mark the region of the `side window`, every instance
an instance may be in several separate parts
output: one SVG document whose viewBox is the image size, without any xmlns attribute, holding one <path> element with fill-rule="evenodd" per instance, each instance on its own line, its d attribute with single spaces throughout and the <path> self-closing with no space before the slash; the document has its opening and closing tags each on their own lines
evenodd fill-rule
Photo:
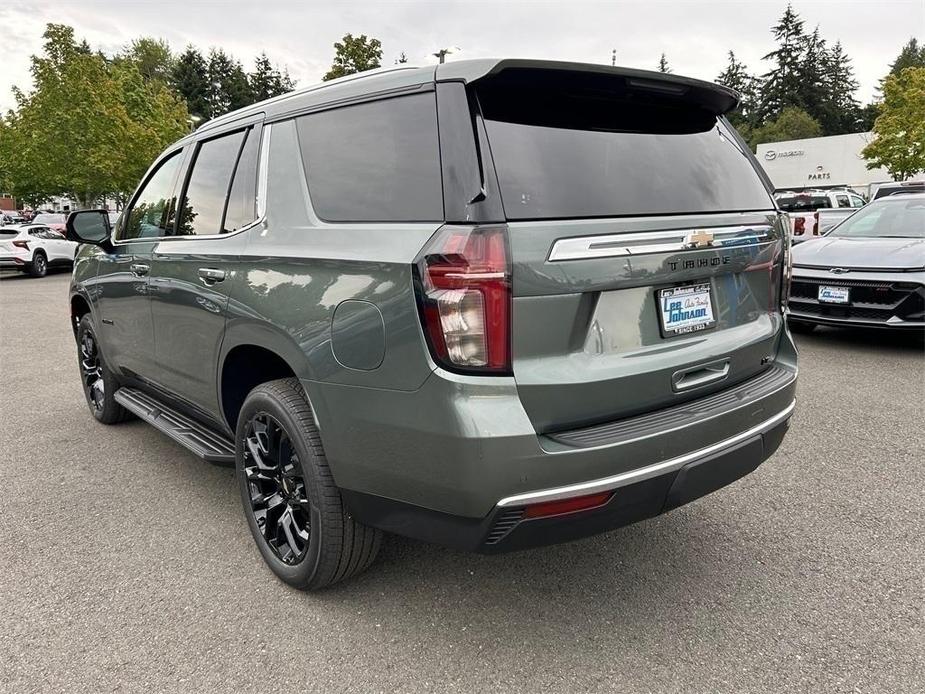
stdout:
<svg viewBox="0 0 925 694">
<path fill-rule="evenodd" d="M 840 208 L 846 208 L 850 207 L 848 196 L 839 194 L 840 195 L 836 195 L 837 206 Z"/>
<path fill-rule="evenodd" d="M 297 118 L 299 140 L 313 208 L 321 218 L 330 221 L 438 221 L 443 219 L 443 207 L 435 96 L 430 93 L 394 98 L 338 108 Z"/>
<path fill-rule="evenodd" d="M 252 128 L 246 132 L 244 145 L 235 170 L 222 229 L 222 233 L 232 232 L 253 222 L 256 218 L 256 199 L 258 167 L 259 130 Z"/>
<path fill-rule="evenodd" d="M 164 160 L 147 181 L 139 193 L 120 230 L 119 239 L 150 238 L 170 235 L 173 223 L 173 194 L 176 175 L 181 162 L 179 150 Z"/>
<path fill-rule="evenodd" d="M 225 207 L 234 170 L 246 131 L 240 131 L 202 142 L 198 146 L 188 178 L 181 208 L 177 235 L 214 235 L 220 233 Z"/>
<path fill-rule="evenodd" d="M 854 196 L 850 196 L 851 202 L 851 207 L 855 208 L 859 208 L 864 206 L 864 202 L 861 198 Z"/>
</svg>

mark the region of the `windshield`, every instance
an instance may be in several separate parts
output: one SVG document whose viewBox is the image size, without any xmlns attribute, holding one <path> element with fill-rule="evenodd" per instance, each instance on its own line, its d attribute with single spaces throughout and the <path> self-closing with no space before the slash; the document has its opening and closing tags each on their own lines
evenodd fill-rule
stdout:
<svg viewBox="0 0 925 694">
<path fill-rule="evenodd" d="M 33 219 L 33 223 L 50 224 L 65 224 L 65 219 L 64 215 L 58 214 L 39 214 Z"/>
<path fill-rule="evenodd" d="M 925 238 L 925 197 L 908 198 L 900 197 L 898 198 L 887 198 L 879 202 L 864 207 L 832 230 L 828 235 L 832 237 L 857 238 L 863 237 L 874 238 Z"/>
</svg>

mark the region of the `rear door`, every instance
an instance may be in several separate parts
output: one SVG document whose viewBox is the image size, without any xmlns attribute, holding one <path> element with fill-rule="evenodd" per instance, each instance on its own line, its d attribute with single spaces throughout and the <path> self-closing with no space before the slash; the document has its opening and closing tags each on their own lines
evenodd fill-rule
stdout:
<svg viewBox="0 0 925 694">
<path fill-rule="evenodd" d="M 205 414 L 218 420 L 218 403 L 216 385 L 216 367 L 225 325 L 229 289 L 235 280 L 234 266 L 241 253 L 243 239 L 238 233 L 256 220 L 257 161 L 260 135 L 259 126 L 246 126 L 195 143 L 183 182 L 176 229 L 154 249 L 149 287 L 154 329 L 156 335 L 155 358 L 158 385 Z"/>
<path fill-rule="evenodd" d="M 784 228 L 750 155 L 725 123 L 699 104 L 635 92 L 629 85 L 585 76 L 527 80 L 514 75 L 476 87 L 507 218 L 513 267 L 513 370 L 522 403 L 538 431 L 551 431 L 629 416 L 696 398 L 757 375 L 774 355 L 783 320 L 779 305 Z"/>
</svg>

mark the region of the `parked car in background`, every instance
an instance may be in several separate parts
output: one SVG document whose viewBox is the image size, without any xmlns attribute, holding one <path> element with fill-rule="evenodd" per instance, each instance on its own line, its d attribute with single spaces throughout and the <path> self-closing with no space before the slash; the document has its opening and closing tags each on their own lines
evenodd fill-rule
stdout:
<svg viewBox="0 0 925 694">
<path fill-rule="evenodd" d="M 22 214 L 15 210 L 0 210 L 0 224 L 10 225 L 11 224 L 20 224 L 26 221 L 25 217 Z"/>
<path fill-rule="evenodd" d="M 921 193 L 925 192 L 925 181 L 904 181 L 906 182 L 888 183 L 879 185 L 873 193 L 873 199 L 877 199 L 893 195 L 912 193 Z"/>
<path fill-rule="evenodd" d="M 78 243 L 67 240 L 63 235 L 47 226 L 39 224 L 23 224 L 21 225 L 0 227 L 0 268 L 24 271 L 35 277 L 40 277 L 46 274 L 49 267 L 73 264 Z"/>
<path fill-rule="evenodd" d="M 872 202 L 821 237 L 793 248 L 793 280 L 791 285 L 789 323 L 794 331 L 809 331 L 819 324 L 842 326 L 848 325 L 922 330 L 925 326 L 925 193 L 885 196 Z"/>
<path fill-rule="evenodd" d="M 821 235 L 824 231 L 865 205 L 864 199 L 855 192 L 847 190 L 818 190 L 795 193 L 785 192 L 776 194 L 775 198 L 780 209 L 788 213 L 791 220 L 791 230 L 794 243 L 798 243 L 809 237 Z"/>
<path fill-rule="evenodd" d="M 39 213 L 32 218 L 31 223 L 36 224 L 40 224 L 48 227 L 63 234 L 65 233 L 66 225 L 66 215 L 62 213 Z"/>
<path fill-rule="evenodd" d="M 93 417 L 108 424 L 136 414 L 206 460 L 236 465 L 243 509 L 258 549 L 280 579 L 302 589 L 320 588 L 362 571 L 375 557 L 383 530 L 469 550 L 494 553 L 575 539 L 651 517 L 696 499 L 751 472 L 778 448 L 794 408 L 797 354 L 784 324 L 790 250 L 786 217 L 777 210 L 754 156 L 724 117 L 739 101 L 732 89 L 674 75 L 586 64 L 487 59 L 366 72 L 289 94 L 216 119 L 166 149 L 150 168 L 111 234 L 106 211 L 72 212 L 67 234 L 82 241 L 69 296 L 84 395 Z"/>
</svg>

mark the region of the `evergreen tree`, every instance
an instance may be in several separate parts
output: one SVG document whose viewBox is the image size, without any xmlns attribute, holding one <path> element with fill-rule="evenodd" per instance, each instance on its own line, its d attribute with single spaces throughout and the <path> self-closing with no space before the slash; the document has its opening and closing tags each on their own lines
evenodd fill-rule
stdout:
<svg viewBox="0 0 925 694">
<path fill-rule="evenodd" d="M 904 68 L 911 67 L 925 67 L 925 45 L 919 45 L 917 39 L 913 37 L 904 45 L 896 59 L 890 65 L 889 75 L 899 75 Z"/>
<path fill-rule="evenodd" d="M 799 61 L 796 81 L 798 88 L 790 103 L 806 112 L 819 123 L 825 133 L 835 116 L 829 112 L 830 101 L 826 81 L 828 66 L 828 51 L 825 39 L 821 37 L 818 25 L 812 33 L 804 37 L 802 51 Z"/>
<path fill-rule="evenodd" d="M 186 49 L 177 59 L 174 66 L 172 75 L 174 87 L 186 101 L 189 113 L 203 119 L 208 118 L 210 114 L 208 97 L 211 89 L 209 79 L 207 63 L 201 53 L 190 44 Z"/>
<path fill-rule="evenodd" d="M 663 52 L 660 57 L 658 65 L 658 71 L 662 73 L 671 73 L 671 70 L 668 64 L 665 53 Z"/>
<path fill-rule="evenodd" d="M 855 132 L 859 129 L 861 118 L 861 107 L 855 96 L 860 83 L 854 78 L 854 72 L 850 59 L 844 51 L 839 40 L 826 55 L 824 66 L 824 88 L 822 94 L 825 118 L 819 118 L 825 135 L 834 135 Z"/>
<path fill-rule="evenodd" d="M 773 61 L 773 68 L 763 76 L 759 114 L 761 122 L 777 117 L 786 106 L 802 106 L 800 99 L 802 75 L 802 63 L 806 39 L 803 29 L 803 21 L 789 4 L 779 22 L 772 29 L 772 33 L 778 44 L 777 49 L 764 56 L 763 60 Z"/>
<path fill-rule="evenodd" d="M 261 53 L 255 60 L 255 70 L 247 76 L 252 98 L 256 101 L 260 101 L 280 95 L 292 90 L 295 86 L 287 72 L 281 72 L 278 67 L 271 64 L 265 53 Z"/>
<path fill-rule="evenodd" d="M 726 115 L 733 126 L 740 130 L 752 123 L 757 99 L 757 79 L 749 73 L 745 64 L 736 59 L 734 52 L 730 50 L 728 54 L 729 61 L 726 67 L 716 78 L 716 82 L 737 91 L 740 95 L 740 101 L 736 110 Z"/>
<path fill-rule="evenodd" d="M 208 75 L 209 87 L 208 92 L 209 114 L 212 118 L 254 103 L 252 92 L 241 63 L 228 56 L 223 50 L 214 48 L 209 52 L 208 69 Z"/>
</svg>

